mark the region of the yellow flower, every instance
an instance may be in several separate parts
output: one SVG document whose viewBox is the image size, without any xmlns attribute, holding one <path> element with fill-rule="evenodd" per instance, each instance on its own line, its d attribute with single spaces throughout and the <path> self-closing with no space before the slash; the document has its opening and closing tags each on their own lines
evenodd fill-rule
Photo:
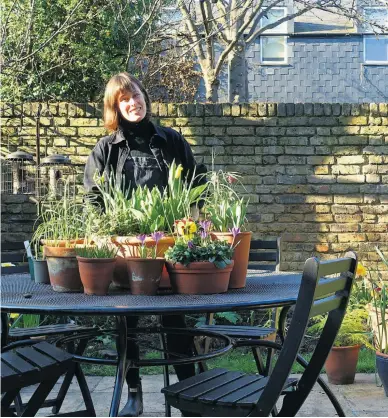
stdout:
<svg viewBox="0 0 388 418">
<path fill-rule="evenodd" d="M 366 275 L 367 270 L 366 269 L 361 263 L 358 263 L 356 272 L 356 276 L 362 276 Z"/>
<path fill-rule="evenodd" d="M 178 234 L 178 235 L 183 236 L 185 240 L 189 240 L 193 238 L 195 233 L 196 231 L 197 233 L 197 226 L 195 222 L 190 219 L 189 220 L 183 219 L 184 220 L 177 221 L 176 224 L 176 230 Z"/>
<path fill-rule="evenodd" d="M 10 318 L 15 319 L 19 317 L 19 314 L 17 313 L 11 313 L 10 316 Z"/>
<path fill-rule="evenodd" d="M 176 169 L 175 174 L 175 179 L 179 179 L 183 170 L 183 167 L 180 163 Z"/>
</svg>

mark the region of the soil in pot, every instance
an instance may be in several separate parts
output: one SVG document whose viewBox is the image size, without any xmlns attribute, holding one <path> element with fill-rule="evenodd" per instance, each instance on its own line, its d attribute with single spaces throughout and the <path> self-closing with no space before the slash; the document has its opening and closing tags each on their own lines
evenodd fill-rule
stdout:
<svg viewBox="0 0 388 418">
<path fill-rule="evenodd" d="M 376 352 L 376 365 L 377 371 L 385 391 L 385 394 L 388 398 L 388 354 L 385 354 L 380 352 Z"/>
<path fill-rule="evenodd" d="M 86 258 L 77 256 L 79 271 L 85 294 L 102 296 L 107 294 L 111 283 L 113 279 L 113 273 L 115 268 L 116 258 Z"/>
<path fill-rule="evenodd" d="M 355 383 L 354 382 L 359 353 L 361 345 L 354 345 L 356 346 L 336 347 L 332 347 L 332 348 L 326 361 L 325 366 L 329 382 L 336 385 L 342 385 Z"/>
<path fill-rule="evenodd" d="M 123 237 L 115 236 L 110 238 L 112 242 L 118 249 L 117 259 L 113 282 L 116 287 L 125 288 L 129 288 L 126 258 L 133 257 L 140 257 L 139 249 L 140 243 L 134 236 Z M 167 249 L 175 244 L 175 238 L 170 236 L 165 236 L 158 241 L 157 252 L 157 257 L 163 257 Z M 168 273 L 164 268 L 162 276 L 159 286 L 163 288 L 167 288 L 171 287 Z M 151 237 L 147 237 L 145 242 L 147 246 L 152 247 L 154 246 L 155 242 Z"/>
<path fill-rule="evenodd" d="M 46 284 L 50 284 L 50 280 L 48 268 L 47 260 L 38 260 L 34 259 L 33 262 L 34 263 L 35 281 L 37 283 Z"/>
<path fill-rule="evenodd" d="M 76 254 L 74 248 L 44 246 L 44 253 L 47 261 L 50 281 L 54 291 L 61 292 L 82 292 L 83 288 L 78 267 L 78 262 L 76 258 Z"/>
<path fill-rule="evenodd" d="M 234 262 L 233 262 L 223 269 L 217 268 L 214 263 L 206 262 L 193 262 L 186 266 L 180 263 L 175 263 L 175 264 L 168 262 L 166 264 L 170 277 L 172 288 L 175 293 L 186 294 L 208 294 L 223 293 L 228 290 L 229 281 Z"/>
<path fill-rule="evenodd" d="M 165 258 L 147 259 L 132 257 L 133 258 L 126 258 L 127 266 L 128 279 L 132 295 L 156 295 L 161 280 L 162 272 L 165 262 Z"/>
<path fill-rule="evenodd" d="M 240 232 L 236 237 L 234 241 L 234 245 L 238 244 L 235 249 L 233 257 L 234 265 L 233 269 L 230 276 L 229 287 L 230 289 L 244 288 L 246 284 L 246 278 L 248 267 L 250 247 L 252 232 Z M 216 239 L 228 242 L 231 245 L 233 241 L 233 237 L 232 233 L 228 232 L 212 232 L 211 235 L 212 239 Z"/>
</svg>

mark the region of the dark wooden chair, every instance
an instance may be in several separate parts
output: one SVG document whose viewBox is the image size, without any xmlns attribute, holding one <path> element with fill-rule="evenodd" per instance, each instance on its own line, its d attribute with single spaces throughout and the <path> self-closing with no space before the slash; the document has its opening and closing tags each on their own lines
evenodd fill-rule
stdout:
<svg viewBox="0 0 388 418">
<path fill-rule="evenodd" d="M 271 327 L 244 326 L 226 325 L 214 325 L 214 314 L 209 312 L 206 316 L 206 323 L 198 327 L 202 329 L 224 334 L 234 339 L 254 339 L 258 340 L 267 339 L 275 340 L 277 331 L 276 326 L 276 319 L 277 309 L 272 309 L 272 316 Z M 251 243 L 248 268 L 254 270 L 279 271 L 280 249 L 280 238 L 271 240 L 252 240 Z M 273 350 L 268 349 L 265 365 L 257 347 L 251 347 L 259 373 L 268 375 L 272 364 Z M 205 342 L 204 352 L 208 352 L 210 340 L 208 338 Z M 200 367 L 205 371 L 206 367 L 203 363 Z M 198 346 L 196 350 L 201 350 Z"/>
<path fill-rule="evenodd" d="M 277 362 L 270 376 L 252 375 L 240 372 L 233 372 L 223 369 L 210 370 L 162 389 L 169 404 L 179 409 L 205 416 L 268 416 L 273 411 L 280 396 L 284 395 L 282 406 L 278 414 L 280 416 L 295 416 L 303 404 L 317 380 L 340 327 L 345 314 L 356 269 L 357 261 L 355 253 L 347 253 L 345 258 L 327 261 L 320 261 L 316 258 L 310 258 L 305 262 L 300 290 L 289 330 L 283 345 L 270 341 L 235 341 L 235 347 L 269 347 L 279 351 Z M 297 360 L 297 356 L 310 318 L 327 313 L 328 317 L 313 354 L 300 378 L 294 380 L 289 377 L 293 363 Z M 337 275 L 333 278 L 326 278 L 332 275 Z"/>
<path fill-rule="evenodd" d="M 70 321 L 68 317 L 61 317 L 58 324 L 43 325 L 35 327 L 21 328 L 10 328 L 9 326 L 7 314 L 1 312 L 1 343 L 2 347 L 16 341 L 23 341 L 32 338 L 50 338 L 54 339 L 67 335 L 74 335 L 78 333 L 83 333 L 94 329 L 95 328 L 79 325 Z M 1 262 L 3 263 L 9 262 L 16 265 L 1 267 L 1 274 L 15 274 L 28 273 L 29 269 L 27 259 L 23 242 L 15 242 L 11 243 L 2 243 Z M 58 395 L 56 399 L 46 401 L 44 407 L 53 406 L 53 413 L 58 413 L 75 374 L 81 387 L 82 386 L 81 390 L 85 390 L 86 382 L 76 367 L 68 371 Z M 71 353 L 82 355 L 87 343 L 87 339 L 83 339 L 76 347 L 74 343 L 67 344 L 67 350 Z M 16 406 L 19 410 L 21 402 L 19 395 L 16 398 Z M 89 401 L 87 406 L 90 411 L 94 410 Z M 25 279 L 30 281 L 30 278 Z"/>
<path fill-rule="evenodd" d="M 28 341 L 26 342 L 18 342 L 2 348 L 1 359 L 1 384 L 2 390 L 1 411 L 3 416 L 13 416 L 16 410 L 19 416 L 35 416 L 39 409 L 46 406 L 45 400 L 62 374 L 73 371 L 76 365 L 71 354 L 64 351 L 46 342 L 38 342 Z M 12 405 L 16 398 L 20 398 L 20 393 L 21 389 L 35 384 L 39 385 L 29 399 L 27 403 L 21 404 L 17 407 Z M 86 385 L 87 396 L 91 399 L 89 390 Z M 81 415 L 83 411 L 76 413 L 76 416 Z M 95 416 L 94 407 L 91 416 Z"/>
</svg>

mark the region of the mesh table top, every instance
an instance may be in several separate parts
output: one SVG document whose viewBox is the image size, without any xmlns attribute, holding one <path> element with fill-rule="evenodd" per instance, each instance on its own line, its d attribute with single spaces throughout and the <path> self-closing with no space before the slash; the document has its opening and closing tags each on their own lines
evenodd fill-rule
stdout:
<svg viewBox="0 0 388 418">
<path fill-rule="evenodd" d="M 156 296 L 139 296 L 131 295 L 128 291 L 112 289 L 107 296 L 89 296 L 82 293 L 59 293 L 52 290 L 51 285 L 37 284 L 30 279 L 29 275 L 23 274 L 8 275 L 1 278 L 1 306 L 3 311 L 21 313 L 43 313 L 83 315 L 140 315 L 213 312 L 217 312 L 291 305 L 296 302 L 301 280 L 301 274 L 281 272 L 276 273 L 265 271 L 249 271 L 248 275 L 247 284 L 244 289 L 231 290 L 223 294 L 197 295 L 180 295 L 164 292 Z"/>
</svg>

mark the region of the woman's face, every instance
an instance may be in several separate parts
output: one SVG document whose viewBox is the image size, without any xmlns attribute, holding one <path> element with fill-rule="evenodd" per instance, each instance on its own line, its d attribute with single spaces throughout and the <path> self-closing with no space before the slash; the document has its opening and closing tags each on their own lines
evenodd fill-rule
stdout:
<svg viewBox="0 0 388 418">
<path fill-rule="evenodd" d="M 135 84 L 133 87 L 133 92 L 126 91 L 122 93 L 118 96 L 118 102 L 117 104 L 120 112 L 123 118 L 130 122 L 137 123 L 144 119 L 147 111 L 146 104 L 144 96 L 138 87 Z"/>
</svg>

